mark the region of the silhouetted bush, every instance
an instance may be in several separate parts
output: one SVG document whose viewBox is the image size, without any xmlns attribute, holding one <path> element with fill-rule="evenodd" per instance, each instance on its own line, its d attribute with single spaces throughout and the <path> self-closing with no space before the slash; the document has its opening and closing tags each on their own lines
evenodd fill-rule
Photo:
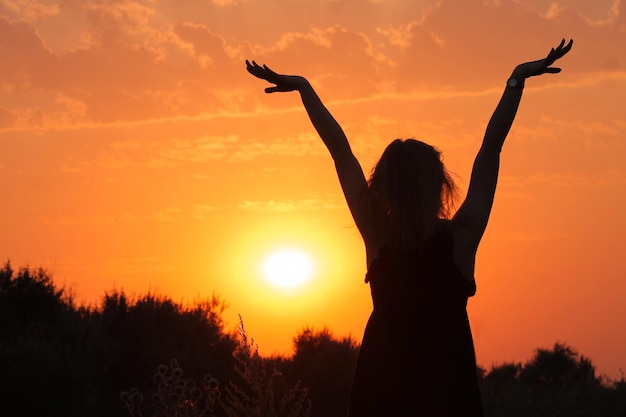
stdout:
<svg viewBox="0 0 626 417">
<path fill-rule="evenodd" d="M 294 339 L 294 354 L 292 358 L 292 366 L 293 378 L 297 377 L 302 380 L 303 385 L 309 389 L 312 403 L 312 417 L 322 417 L 345 416 L 347 413 L 350 391 L 358 353 L 358 343 L 350 337 L 335 338 L 331 331 L 326 328 L 316 331 L 310 328 L 305 328 Z"/>
<path fill-rule="evenodd" d="M 77 308 L 65 290 L 56 288 L 50 276 L 44 270 L 23 268 L 16 273 L 8 262 L 0 271 L 0 362 L 0 411 L 6 416 L 64 416 L 97 415 L 103 400 L 102 385 L 109 375 L 105 363 L 109 354 L 110 345 L 87 309 Z"/>
<path fill-rule="evenodd" d="M 210 375 L 205 375 L 202 381 L 186 377 L 177 360 L 173 359 L 170 366 L 161 363 L 152 378 L 156 386 L 151 395 L 146 396 L 136 386 L 122 393 L 121 397 L 131 417 L 138 417 L 150 415 L 157 417 L 215 417 L 219 416 L 232 417 L 309 417 L 310 407 L 307 390 L 302 388 L 300 381 L 292 383 L 275 367 L 277 360 L 262 358 L 258 353 L 258 348 L 245 332 L 243 322 L 240 317 L 240 344 L 235 353 L 236 362 L 235 367 L 236 377 L 222 385 L 220 381 Z M 150 411 L 145 403 L 149 404 Z"/>
<path fill-rule="evenodd" d="M 236 352 L 237 363 L 235 369 L 238 377 L 228 382 L 224 389 L 225 393 L 220 405 L 228 417 L 309 417 L 311 406 L 308 389 L 303 388 L 300 380 L 291 380 L 278 370 L 275 360 L 263 358 L 259 355 L 258 348 L 245 331 L 243 321 L 240 316 L 240 326 L 239 330 L 240 344 Z"/>
<path fill-rule="evenodd" d="M 130 386 L 149 387 L 155 367 L 176 357 L 189 371 L 189 376 L 198 377 L 210 373 L 226 380 L 234 375 L 234 362 L 233 353 L 237 345 L 235 335 L 225 332 L 222 318 L 223 304 L 216 296 L 185 308 L 166 297 L 149 294 L 131 300 L 121 290 L 105 294 L 101 306 L 90 308 L 76 306 L 70 294 L 63 288 L 57 288 L 49 274 L 45 270 L 24 268 L 16 272 L 8 262 L 0 271 L 0 386 L 0 415 L 64 416 L 105 416 L 110 417 L 127 415 L 119 394 Z"/>
<path fill-rule="evenodd" d="M 492 417 L 525 417 L 529 416 L 544 417 L 563 416 L 580 417 L 587 416 L 602 417 L 626 415 L 626 397 L 620 392 L 619 383 L 604 382 L 595 375 L 595 368 L 590 359 L 578 354 L 573 348 L 557 342 L 552 349 L 538 349 L 533 357 L 523 365 L 511 363 L 495 366 L 484 376 L 481 383 L 486 415 Z"/>
<path fill-rule="evenodd" d="M 147 397 L 135 387 L 121 393 L 120 397 L 132 417 L 140 417 L 145 414 L 141 411 L 147 407 L 144 403 L 148 403 L 154 417 L 215 417 L 214 411 L 220 396 L 219 381 L 210 375 L 205 375 L 203 379 L 198 380 L 186 377 L 177 360 L 172 359 L 169 365 L 161 364 L 153 375 L 152 380 L 155 386 L 151 396 Z"/>
<path fill-rule="evenodd" d="M 226 380 L 232 375 L 234 364 L 233 354 L 237 343 L 234 335 L 225 332 L 221 315 L 224 307 L 223 303 L 216 297 L 197 303 L 193 306 L 184 307 L 168 298 L 151 294 L 144 295 L 132 301 L 123 292 L 115 291 L 105 295 L 100 309 L 95 314 L 99 317 L 104 332 L 114 345 L 114 356 L 110 364 L 112 376 L 109 385 L 107 394 L 111 402 L 118 400 L 120 391 L 129 387 L 136 387 L 143 391 L 149 390 L 152 383 L 151 376 L 155 367 L 160 364 L 169 363 L 172 358 L 176 358 L 189 377 L 200 379 L 207 373 Z"/>
<path fill-rule="evenodd" d="M 16 271 L 7 262 L 0 270 L 0 416 L 128 417 L 128 401 L 141 399 L 147 415 L 158 415 L 157 410 L 185 410 L 188 416 L 210 415 L 210 404 L 197 401 L 195 388 L 204 386 L 206 394 L 221 395 L 221 407 L 215 407 L 215 417 L 278 415 L 307 416 L 309 399 L 312 403 L 310 417 L 344 417 L 359 345 L 351 337 L 335 338 L 327 328 L 317 331 L 307 328 L 294 337 L 294 356 L 261 358 L 252 342 L 244 338 L 243 346 L 238 344 L 236 335 L 225 330 L 222 318 L 224 303 L 213 297 L 186 306 L 154 293 L 131 298 L 122 291 L 107 292 L 97 307 L 76 306 L 70 292 L 55 285 L 50 275 L 42 269 L 23 268 Z M 480 372 L 486 417 L 583 417 L 626 417 L 626 380 L 612 381 L 597 376 L 592 361 L 565 344 L 556 344 L 550 349 L 538 349 L 526 363 L 505 363 Z M 155 379 L 165 365 L 167 376 L 178 376 L 174 384 Z M 119 398 L 122 391 L 128 391 L 124 401 Z"/>
</svg>

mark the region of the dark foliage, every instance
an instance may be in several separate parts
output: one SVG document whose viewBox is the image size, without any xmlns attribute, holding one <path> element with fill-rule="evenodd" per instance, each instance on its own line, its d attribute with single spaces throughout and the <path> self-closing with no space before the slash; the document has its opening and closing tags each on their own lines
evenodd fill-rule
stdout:
<svg viewBox="0 0 626 417">
<path fill-rule="evenodd" d="M 0 399 L 3 415 L 62 416 L 95 415 L 102 401 L 102 382 L 108 378 L 108 369 L 99 365 L 107 360 L 109 344 L 87 310 L 75 306 L 72 299 L 66 291 L 55 287 L 50 276 L 43 270 L 21 269 L 16 273 L 8 262 L 0 271 L 0 361 Z"/>
<path fill-rule="evenodd" d="M 68 290 L 56 286 L 45 270 L 24 268 L 16 271 L 7 262 L 0 270 L 0 415 L 13 416 L 113 417 L 130 415 L 119 395 L 124 391 L 144 393 L 146 399 L 158 399 L 164 410 L 171 404 L 162 403 L 166 392 L 177 387 L 155 383 L 155 370 L 173 363 L 185 370 L 184 381 L 205 381 L 209 387 L 219 384 L 220 390 L 230 387 L 235 396 L 231 402 L 230 415 L 241 415 L 243 409 L 236 408 L 238 390 L 249 395 L 259 393 L 261 398 L 283 392 L 297 414 L 306 403 L 304 391 L 312 402 L 311 417 L 341 417 L 345 414 L 358 346 L 352 338 L 335 338 L 327 328 L 317 331 L 306 328 L 295 337 L 293 357 L 263 358 L 255 354 L 246 362 L 237 359 L 237 337 L 225 331 L 222 319 L 224 305 L 216 296 L 186 307 L 166 297 L 151 294 L 130 298 L 122 291 L 106 292 L 99 307 L 77 306 Z M 592 361 L 565 344 L 556 344 L 550 349 L 538 349 L 527 363 L 506 363 L 481 372 L 481 384 L 487 417 L 540 417 L 567 416 L 626 417 L 626 380 L 612 381 L 597 376 Z M 145 400 L 145 415 L 153 415 L 149 400 Z M 178 403 L 189 407 L 189 402 L 185 400 Z M 254 409 L 254 401 L 246 405 Z"/>
<path fill-rule="evenodd" d="M 128 414 L 120 399 L 120 392 L 133 386 L 153 390 L 152 376 L 156 367 L 175 358 L 187 369 L 190 377 L 203 378 L 207 373 L 226 381 L 233 372 L 233 353 L 237 344 L 234 334 L 225 333 L 221 316 L 224 306 L 216 297 L 196 303 L 193 307 L 184 307 L 167 298 L 150 294 L 131 300 L 122 292 L 116 291 L 106 294 L 99 308 L 77 307 L 65 289 L 56 287 L 51 278 L 44 270 L 23 268 L 16 273 L 8 262 L 0 271 L 0 386 L 0 414 L 11 416 L 96 416 L 124 416 Z"/>
<path fill-rule="evenodd" d="M 589 359 L 579 354 L 572 348 L 563 344 L 557 343 L 550 349 L 538 349 L 533 357 L 526 364 L 508 363 L 493 367 L 482 379 L 482 390 L 486 415 L 493 417 L 525 417 L 529 416 L 544 417 L 562 416 L 575 417 L 592 416 L 596 417 L 621 416 L 626 415 L 626 399 L 623 388 L 623 380 L 616 383 L 605 383 L 595 375 L 595 368 Z"/>
<path fill-rule="evenodd" d="M 240 325 L 239 332 L 241 343 L 235 355 L 237 362 L 235 368 L 238 378 L 231 380 L 225 388 L 225 395 L 220 404 L 227 417 L 310 417 L 311 404 L 308 389 L 302 387 L 301 381 L 297 380 L 294 384 L 286 375 L 279 371 L 278 365 L 283 361 L 279 358 L 271 359 L 261 357 L 253 339 L 248 336 L 245 330 L 243 321 L 240 316 Z"/>
<path fill-rule="evenodd" d="M 234 335 L 225 333 L 221 316 L 224 305 L 215 297 L 187 309 L 165 297 L 149 294 L 143 296 L 135 300 L 131 300 L 122 292 L 116 291 L 105 295 L 100 309 L 95 313 L 106 336 L 114 343 L 113 356 L 110 363 L 111 375 L 107 389 L 107 395 L 112 403 L 119 398 L 120 390 L 135 386 L 144 392 L 150 392 L 152 385 L 151 375 L 157 365 L 170 363 L 171 359 L 176 358 L 186 372 L 186 376 L 200 380 L 207 374 L 224 379 L 229 377 L 234 365 L 233 354 L 236 344 Z"/>
<path fill-rule="evenodd" d="M 313 405 L 310 417 L 322 417 L 345 416 L 347 411 L 350 389 L 358 352 L 358 343 L 350 337 L 337 338 L 326 328 L 319 331 L 306 328 L 294 338 L 294 354 L 290 365 L 293 378 L 298 378 L 302 380 L 303 385 L 309 388 L 310 396 Z"/>
</svg>

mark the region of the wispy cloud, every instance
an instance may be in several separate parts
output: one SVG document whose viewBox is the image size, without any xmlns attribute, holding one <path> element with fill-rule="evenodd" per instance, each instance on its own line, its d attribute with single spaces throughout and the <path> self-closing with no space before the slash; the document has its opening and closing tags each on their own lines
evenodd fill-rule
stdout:
<svg viewBox="0 0 626 417">
<path fill-rule="evenodd" d="M 162 222 L 171 222 L 176 220 L 180 218 L 180 215 L 184 212 L 181 208 L 177 206 L 168 207 L 160 210 L 155 211 L 152 216 L 155 221 Z"/>
<path fill-rule="evenodd" d="M 328 153 L 320 143 L 320 138 L 313 132 L 309 133 L 301 133 L 294 136 L 275 139 L 270 142 L 258 142 L 253 139 L 249 142 L 244 142 L 240 143 L 229 158 L 231 160 L 248 160 L 262 156 L 270 155 L 275 156 L 289 156 L 320 155 Z"/>
<path fill-rule="evenodd" d="M 221 136 L 214 136 L 204 135 L 193 139 L 185 138 L 164 139 L 142 143 L 136 139 L 128 139 L 111 143 L 108 150 L 101 153 L 97 161 L 97 165 L 102 167 L 119 169 L 134 165 L 152 168 L 160 168 L 192 163 L 200 163 L 228 158 L 238 147 L 239 138 L 235 135 Z"/>
<path fill-rule="evenodd" d="M 507 74 L 520 59 L 537 57 L 568 33 L 560 33 L 566 26 L 577 38 L 577 50 L 568 57 L 568 73 L 584 74 L 625 71 L 623 60 L 617 52 L 626 48 L 626 41 L 619 30 L 623 21 L 622 4 L 618 1 L 606 2 L 606 17 L 601 24 L 572 11 L 565 1 L 547 9 L 535 6 L 534 1 L 478 1 L 401 2 L 403 6 L 394 7 L 386 2 L 359 2 L 359 20 L 332 7 L 350 8 L 357 5 L 349 2 L 298 2 L 299 10 L 313 20 L 312 24 L 276 26 L 273 30 L 273 40 L 237 39 L 235 30 L 216 20 L 230 8 L 236 8 L 244 16 L 271 12 L 271 5 L 225 0 L 211 4 L 210 14 L 206 2 L 190 2 L 186 11 L 170 10 L 170 3 L 108 2 L 64 2 L 63 7 L 46 5 L 33 1 L 7 1 L 0 3 L 0 37 L 3 50 L 1 99 L 5 108 L 0 117 L 0 126 L 48 128 L 162 120 L 250 111 L 246 82 L 253 85 L 242 65 L 243 58 L 254 58 L 275 66 L 277 70 L 300 72 L 314 79 L 321 91 L 330 92 L 330 100 L 368 98 L 400 92 L 417 91 L 427 95 L 429 89 L 439 94 L 489 90 L 494 87 L 493 74 Z M 458 62 L 472 64 L 458 77 Z M 505 38 L 516 48 L 501 48 L 501 38 Z M 527 37 L 527 27 L 533 27 L 534 36 Z M 319 7 L 336 12 L 320 14 Z M 13 100 L 18 95 L 29 100 Z"/>
<path fill-rule="evenodd" d="M 301 211 L 334 210 L 346 208 L 344 203 L 343 205 L 343 200 L 331 197 L 324 198 L 313 196 L 311 198 L 299 199 L 270 200 L 260 201 L 252 201 L 248 200 L 244 201 L 238 205 L 239 209 L 247 211 L 266 212 L 290 212 Z"/>
<path fill-rule="evenodd" d="M 210 218 L 215 212 L 220 210 L 220 208 L 216 206 L 208 204 L 195 204 L 193 207 L 193 217 L 198 220 L 205 220 Z"/>
<path fill-rule="evenodd" d="M 230 162 L 247 161 L 267 156 L 305 156 L 325 155 L 327 152 L 314 132 L 307 132 L 281 138 L 274 138 L 270 141 L 262 141 L 255 138 L 242 138 L 237 135 L 217 136 L 204 135 L 193 139 L 185 138 L 177 138 L 168 140 L 152 141 L 142 144 L 138 140 L 132 139 L 113 142 L 98 158 L 97 165 L 106 168 L 121 169 L 132 165 L 156 168 L 170 167 L 186 164 L 199 164 L 210 161 L 221 160 Z M 79 168 L 77 164 L 66 164 L 68 170 Z"/>
</svg>

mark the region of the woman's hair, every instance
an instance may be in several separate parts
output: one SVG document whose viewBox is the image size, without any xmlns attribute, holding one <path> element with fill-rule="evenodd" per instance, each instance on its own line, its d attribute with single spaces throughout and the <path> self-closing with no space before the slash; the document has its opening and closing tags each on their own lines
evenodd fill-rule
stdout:
<svg viewBox="0 0 626 417">
<path fill-rule="evenodd" d="M 442 218 L 449 218 L 452 213 L 457 190 L 453 180 L 443 165 L 440 152 L 432 146 L 414 139 L 396 139 L 387 147 L 372 172 L 369 182 L 368 210 L 370 225 L 374 233 L 386 243 L 404 247 L 420 245 L 432 232 Z"/>
</svg>

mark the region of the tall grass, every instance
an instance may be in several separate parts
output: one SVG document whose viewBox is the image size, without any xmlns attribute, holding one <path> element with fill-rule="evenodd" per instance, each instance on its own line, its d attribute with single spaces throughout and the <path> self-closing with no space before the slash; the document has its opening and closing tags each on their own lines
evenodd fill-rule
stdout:
<svg viewBox="0 0 626 417">
<path fill-rule="evenodd" d="M 153 377 L 154 388 L 149 407 L 153 410 L 152 417 L 215 417 L 218 408 L 228 417 L 309 417 L 311 408 L 307 389 L 303 388 L 300 381 L 290 385 L 272 363 L 259 355 L 258 348 L 253 339 L 248 337 L 241 316 L 239 330 L 240 344 L 235 353 L 236 364 L 234 378 L 228 381 L 223 390 L 223 397 L 219 381 L 207 374 L 202 381 L 196 382 L 193 378 L 183 379 L 183 371 L 175 358 L 169 365 L 160 364 Z M 122 392 L 120 397 L 131 417 L 143 417 L 144 397 L 137 387 L 130 390 Z"/>
</svg>

